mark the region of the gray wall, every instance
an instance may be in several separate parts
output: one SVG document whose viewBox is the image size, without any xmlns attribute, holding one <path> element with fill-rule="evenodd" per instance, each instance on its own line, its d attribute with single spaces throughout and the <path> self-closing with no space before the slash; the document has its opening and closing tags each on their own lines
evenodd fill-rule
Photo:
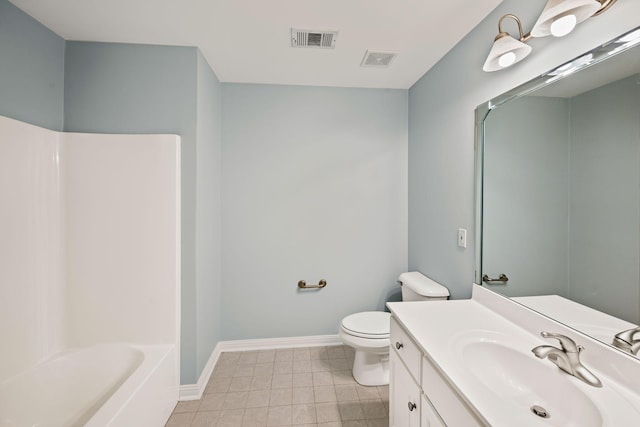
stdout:
<svg viewBox="0 0 640 427">
<path fill-rule="evenodd" d="M 577 301 L 633 323 L 640 323 L 640 273 L 639 268 L 640 250 L 638 243 L 640 232 L 640 193 L 638 187 L 640 180 L 640 93 L 639 76 L 636 75 L 593 90 L 572 99 L 571 108 L 571 125 L 570 252 L 570 297 Z"/>
<path fill-rule="evenodd" d="M 222 199 L 223 245 L 223 335 L 225 339 L 300 336 L 337 333 L 341 317 L 357 311 L 383 309 L 387 295 L 398 289 L 395 280 L 407 267 L 407 91 L 236 84 L 223 84 L 223 195 Z M 324 290 L 299 292 L 296 283 L 302 279 L 312 285 L 325 278 L 329 284 Z"/>
<path fill-rule="evenodd" d="M 217 343 L 221 338 L 221 309 L 222 305 L 221 284 L 221 232 L 220 228 L 221 166 L 221 86 L 216 76 L 200 52 L 198 52 L 197 61 L 197 162 L 196 195 L 196 320 L 197 327 L 196 338 L 197 347 L 196 354 L 196 373 L 201 373 Z"/>
<path fill-rule="evenodd" d="M 216 265 L 215 235 L 218 226 L 215 218 L 216 182 L 205 182 L 215 176 L 218 123 L 219 83 L 200 57 L 196 48 L 142 45 L 78 42 L 67 42 L 66 54 L 65 93 L 65 131 L 121 133 L 168 133 L 181 135 L 182 201 L 182 226 L 181 365 L 181 383 L 195 383 L 203 366 L 202 355 L 216 338 L 215 328 L 220 324 L 214 320 L 219 310 L 216 304 L 209 306 L 199 300 L 211 301 L 219 290 L 219 280 L 206 264 Z M 205 263 L 198 275 L 196 266 L 198 259 Z M 213 248 L 213 252 L 197 255 L 197 248 L 206 251 Z M 203 153 L 203 160 L 197 161 L 198 149 Z M 197 206 L 198 190 L 203 197 Z M 210 218 L 205 217 L 210 211 L 215 215 Z M 211 172 L 205 171 L 210 165 L 214 168 Z M 198 165 L 203 168 L 198 176 Z"/>
<path fill-rule="evenodd" d="M 12 118 L 54 130 L 63 130 L 64 67 L 65 41 L 60 37 L 10 3 L 6 0 L 0 0 L 0 115 Z"/>
<path fill-rule="evenodd" d="M 503 272 L 510 278 L 507 284 L 490 285 L 491 289 L 509 296 L 538 295 L 555 294 L 567 297 L 569 277 L 568 256 L 569 186 L 570 100 L 562 98 L 523 97 L 491 111 L 485 121 L 484 169 L 483 240 L 483 273 L 495 278 Z"/>
<path fill-rule="evenodd" d="M 476 106 L 592 48 L 637 25 L 640 12 L 640 2 L 631 1 L 619 2 L 605 14 L 579 25 L 573 33 L 563 39 L 547 38 L 530 40 L 534 51 L 527 59 L 509 69 L 492 73 L 483 72 L 482 67 L 497 31 L 498 18 L 507 13 L 514 13 L 523 20 L 525 31 L 530 30 L 547 0 L 526 1 L 506 0 L 417 82 L 409 91 L 409 269 L 419 270 L 449 287 L 454 298 L 465 298 L 470 296 L 474 275 L 474 113 Z M 468 249 L 457 248 L 456 233 L 458 228 L 468 228 Z"/>
</svg>

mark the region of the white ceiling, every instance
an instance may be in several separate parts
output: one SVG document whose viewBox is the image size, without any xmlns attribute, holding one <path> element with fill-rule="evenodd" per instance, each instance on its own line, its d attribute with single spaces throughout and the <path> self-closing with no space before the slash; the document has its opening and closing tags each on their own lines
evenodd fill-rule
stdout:
<svg viewBox="0 0 640 427">
<path fill-rule="evenodd" d="M 67 40 L 198 46 L 222 82 L 230 82 L 408 89 L 414 83 L 503 0 L 201 0 L 9 0 Z M 339 30 L 335 50 L 290 48 L 290 27 L 315 30 Z M 367 49 L 400 52 L 389 68 L 380 69 L 360 67 L 360 63 Z"/>
</svg>

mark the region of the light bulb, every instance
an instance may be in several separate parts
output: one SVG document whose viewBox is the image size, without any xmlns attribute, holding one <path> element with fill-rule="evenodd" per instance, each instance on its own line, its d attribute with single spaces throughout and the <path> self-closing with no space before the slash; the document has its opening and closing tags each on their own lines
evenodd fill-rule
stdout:
<svg viewBox="0 0 640 427">
<path fill-rule="evenodd" d="M 516 54 L 513 52 L 507 52 L 499 57 L 498 62 L 499 65 L 504 68 L 508 67 L 514 63 L 516 59 Z"/>
<path fill-rule="evenodd" d="M 566 35 L 570 33 L 575 27 L 577 22 L 576 16 L 572 14 L 568 14 L 557 19 L 553 21 L 550 27 L 550 32 L 553 36 L 557 37 L 561 37 Z"/>
</svg>

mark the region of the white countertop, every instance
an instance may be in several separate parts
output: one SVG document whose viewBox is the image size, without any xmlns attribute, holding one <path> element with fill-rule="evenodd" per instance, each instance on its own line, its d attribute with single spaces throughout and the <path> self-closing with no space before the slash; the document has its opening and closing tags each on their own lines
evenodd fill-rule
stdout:
<svg viewBox="0 0 640 427">
<path fill-rule="evenodd" d="M 602 423 L 596 425 L 613 426 L 640 424 L 640 397 L 607 377 L 594 366 L 583 363 L 603 381 L 603 388 L 595 388 L 561 371 L 549 361 L 536 358 L 531 349 L 539 345 L 558 345 L 558 341 L 546 339 L 521 327 L 476 300 L 465 300 L 387 303 L 393 315 L 411 336 L 417 344 L 466 402 L 473 411 L 493 427 L 532 426 L 552 426 L 558 424 L 535 416 L 517 402 L 511 400 L 520 391 L 528 397 L 531 390 L 519 390 L 528 380 L 522 380 L 514 386 L 505 376 L 510 370 L 504 361 L 494 362 L 487 358 L 487 369 L 478 369 L 478 358 L 471 361 L 469 354 L 465 355 L 465 343 L 478 342 L 498 343 L 507 347 L 507 352 L 516 353 L 517 359 L 547 375 L 560 375 L 564 377 L 558 379 L 560 385 L 567 388 L 566 395 L 583 394 L 594 404 L 602 418 Z M 576 342 L 585 346 L 587 353 L 594 344 L 587 338 Z M 541 326 L 548 329 L 548 320 L 541 320 Z M 523 307 L 508 307 L 509 310 L 528 310 Z M 499 304 L 519 305 L 510 301 L 502 302 L 502 297 Z M 554 328 L 548 332 L 566 332 Z M 571 405 L 571 396 L 567 396 L 567 404 Z M 428 395 L 428 384 L 422 387 Z M 485 375 L 493 369 L 492 376 Z"/>
</svg>

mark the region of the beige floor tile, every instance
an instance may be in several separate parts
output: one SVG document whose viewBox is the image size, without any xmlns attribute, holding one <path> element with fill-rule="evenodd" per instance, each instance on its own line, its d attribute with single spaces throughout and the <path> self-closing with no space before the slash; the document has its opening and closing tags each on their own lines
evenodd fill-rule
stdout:
<svg viewBox="0 0 640 427">
<path fill-rule="evenodd" d="M 342 421 L 357 420 L 364 420 L 364 414 L 360 402 L 356 401 L 351 402 L 339 402 L 338 405 L 341 418 Z"/>
<path fill-rule="evenodd" d="M 258 354 L 257 359 L 257 363 L 268 363 L 268 362 L 272 363 L 275 361 L 275 357 L 276 351 L 274 350 L 269 350 L 265 351 L 259 351 Z"/>
<path fill-rule="evenodd" d="M 262 407 L 260 408 L 250 408 L 246 409 L 244 415 L 242 423 L 242 427 L 263 427 L 267 425 L 268 413 L 268 407 Z"/>
<path fill-rule="evenodd" d="M 194 400 L 192 401 L 184 401 L 178 402 L 178 403 L 174 409 L 173 414 L 178 413 L 193 412 L 197 411 L 200 404 L 200 400 Z"/>
<path fill-rule="evenodd" d="M 205 393 L 225 392 L 229 391 L 229 386 L 232 380 L 232 376 L 226 377 L 214 377 L 212 376 L 207 385 L 204 392 Z"/>
<path fill-rule="evenodd" d="M 210 393 L 204 395 L 200 401 L 199 411 L 208 411 L 223 410 L 224 402 L 226 398 L 226 393 Z"/>
<path fill-rule="evenodd" d="M 293 371 L 293 361 L 275 361 L 274 364 L 274 369 L 273 371 L 274 375 L 292 373 Z"/>
<path fill-rule="evenodd" d="M 267 426 L 291 426 L 292 406 L 279 406 L 277 407 L 270 407 L 268 413 L 267 422 Z"/>
<path fill-rule="evenodd" d="M 328 358 L 328 354 L 326 348 L 327 347 L 313 347 L 309 349 L 310 353 L 310 356 L 311 360 L 329 359 Z"/>
<path fill-rule="evenodd" d="M 313 372 L 312 374 L 312 378 L 314 387 L 323 386 L 333 385 L 333 377 L 331 373 L 329 372 Z"/>
<path fill-rule="evenodd" d="M 387 385 L 383 386 L 379 386 L 377 387 L 379 395 L 382 400 L 388 400 L 389 398 L 389 386 Z"/>
<path fill-rule="evenodd" d="M 234 377 L 231 382 L 229 388 L 228 392 L 249 391 L 253 377 Z"/>
<path fill-rule="evenodd" d="M 251 381 L 250 390 L 261 390 L 270 389 L 272 384 L 272 376 L 268 375 L 270 376 L 255 376 L 251 378 Z"/>
<path fill-rule="evenodd" d="M 335 390 L 333 386 L 323 386 L 319 387 L 314 387 L 315 403 L 335 402 L 337 401 Z"/>
<path fill-rule="evenodd" d="M 385 407 L 381 400 L 365 400 L 360 402 L 361 404 L 365 419 L 378 419 L 387 417 L 387 412 Z"/>
<path fill-rule="evenodd" d="M 242 421 L 245 409 L 232 409 L 230 410 L 223 410 L 220 414 L 220 416 L 217 422 L 216 427 L 238 427 L 242 425 Z"/>
<path fill-rule="evenodd" d="M 327 347 L 327 351 L 329 359 L 336 359 L 345 358 L 346 356 L 345 350 L 345 346 L 340 345 L 338 346 L 333 346 Z"/>
<path fill-rule="evenodd" d="M 315 404 L 301 404 L 299 405 L 292 405 L 292 424 L 301 424 L 314 423 L 317 421 Z"/>
<path fill-rule="evenodd" d="M 340 371 L 336 371 L 332 372 L 333 380 L 334 384 L 338 385 L 339 384 L 350 384 L 355 385 L 356 383 L 351 370 L 338 370 Z"/>
<path fill-rule="evenodd" d="M 311 359 L 310 354 L 310 349 L 308 348 L 295 348 L 297 349 L 293 349 L 293 360 L 296 361 L 308 361 Z"/>
<path fill-rule="evenodd" d="M 347 370 L 349 369 L 349 365 L 346 358 L 338 358 L 334 359 L 330 359 L 329 362 L 329 366 L 332 372 L 333 371 Z"/>
<path fill-rule="evenodd" d="M 373 387 L 358 385 L 356 385 L 356 390 L 358 394 L 359 399 L 362 400 L 369 400 L 380 399 L 380 396 L 378 392 L 377 387 Z"/>
<path fill-rule="evenodd" d="M 249 391 L 244 391 L 242 392 L 231 392 L 227 393 L 223 406 L 223 410 L 240 409 L 245 407 L 248 397 Z"/>
<path fill-rule="evenodd" d="M 258 353 L 257 351 L 253 352 L 241 352 L 241 354 L 238 363 L 241 364 L 253 364 L 257 363 L 257 359 Z"/>
<path fill-rule="evenodd" d="M 312 372 L 327 372 L 331 371 L 330 365 L 329 363 L 329 359 L 319 359 L 317 360 L 312 360 L 311 362 Z"/>
<path fill-rule="evenodd" d="M 292 388 L 292 403 L 294 404 L 315 403 L 315 399 L 313 387 L 301 387 L 297 388 Z"/>
<path fill-rule="evenodd" d="M 183 413 L 172 414 L 164 427 L 189 427 L 195 415 L 195 412 L 189 412 Z"/>
<path fill-rule="evenodd" d="M 293 382 L 293 387 L 304 387 L 313 386 L 313 379 L 312 374 L 311 372 L 308 372 L 304 373 L 294 373 L 292 378 Z"/>
<path fill-rule="evenodd" d="M 215 427 L 220 417 L 221 411 L 205 411 L 203 412 L 197 412 L 192 422 L 191 427 Z"/>
<path fill-rule="evenodd" d="M 388 386 L 364 387 L 357 384 L 352 376 L 353 348 L 342 346 L 337 346 L 285 349 L 245 352 L 227 352 L 221 354 L 201 400 L 179 402 L 166 427 L 212 427 L 216 426 L 249 427 L 283 426 L 312 427 L 388 427 Z"/>
<path fill-rule="evenodd" d="M 255 364 L 238 364 L 233 374 L 234 377 L 246 377 L 244 376 L 252 377 L 254 374 L 255 368 Z"/>
<path fill-rule="evenodd" d="M 293 382 L 293 374 L 282 374 L 274 375 L 272 380 L 271 389 L 284 388 L 292 388 Z"/>
<path fill-rule="evenodd" d="M 293 363 L 292 369 L 294 373 L 305 373 L 312 372 L 312 367 L 311 360 L 294 360 Z"/>
<path fill-rule="evenodd" d="M 272 362 L 269 362 L 265 363 L 257 363 L 255 366 L 254 375 L 257 376 L 262 376 L 273 375 L 274 371 L 274 363 Z"/>
<path fill-rule="evenodd" d="M 341 421 L 338 404 L 334 402 L 332 403 L 316 403 L 317 422 L 320 424 L 327 422 L 339 422 Z"/>
<path fill-rule="evenodd" d="M 278 349 L 277 351 L 276 349 L 275 361 L 292 361 L 293 359 L 293 349 Z"/>
<path fill-rule="evenodd" d="M 269 406 L 283 406 L 292 404 L 292 388 L 280 388 L 278 389 L 272 389 L 270 396 Z"/>
<path fill-rule="evenodd" d="M 245 405 L 246 408 L 265 407 L 269 406 L 270 397 L 271 389 L 267 389 L 265 390 L 254 390 L 250 391 Z"/>
<path fill-rule="evenodd" d="M 356 401 L 360 400 L 359 399 L 356 389 L 356 386 L 351 384 L 346 384 L 344 385 L 336 385 L 335 388 L 337 400 L 339 402 Z"/>
</svg>

